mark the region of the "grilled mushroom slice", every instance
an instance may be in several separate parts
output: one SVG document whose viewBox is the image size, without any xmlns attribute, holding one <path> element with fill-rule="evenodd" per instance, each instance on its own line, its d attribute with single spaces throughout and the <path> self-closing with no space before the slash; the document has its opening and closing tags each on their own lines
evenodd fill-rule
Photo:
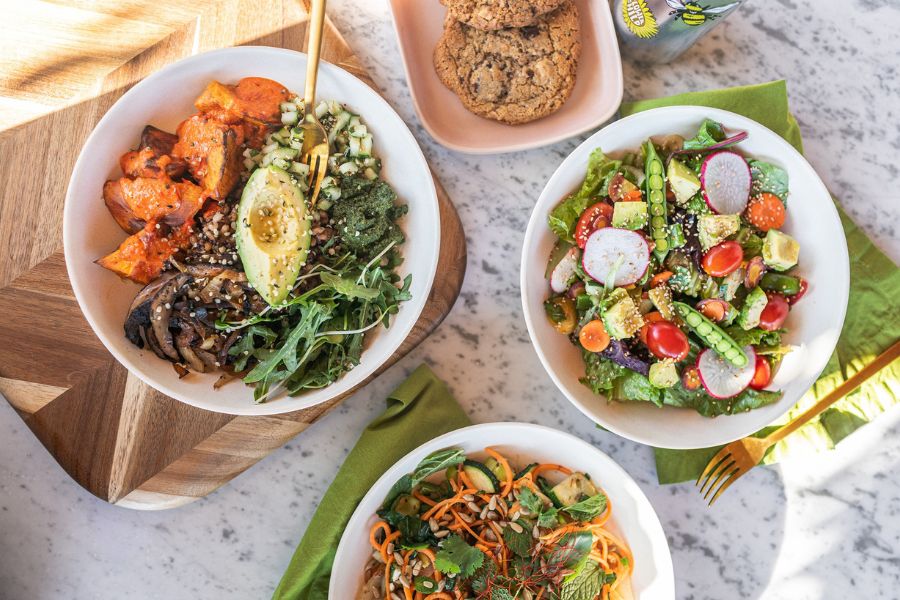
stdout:
<svg viewBox="0 0 900 600">
<path fill-rule="evenodd" d="M 172 314 L 172 307 L 178 292 L 189 280 L 189 276 L 180 273 L 167 281 L 157 293 L 150 303 L 150 316 L 152 331 L 164 354 L 174 361 L 179 361 L 179 355 L 173 343 L 173 337 L 169 329 L 169 321 Z"/>
<path fill-rule="evenodd" d="M 124 328 L 127 339 L 140 348 L 144 348 L 144 342 L 142 330 L 150 326 L 150 321 L 151 302 L 159 292 L 177 273 L 171 272 L 163 274 L 157 279 L 144 287 L 137 295 L 130 306 L 128 314 L 124 324 Z"/>
</svg>

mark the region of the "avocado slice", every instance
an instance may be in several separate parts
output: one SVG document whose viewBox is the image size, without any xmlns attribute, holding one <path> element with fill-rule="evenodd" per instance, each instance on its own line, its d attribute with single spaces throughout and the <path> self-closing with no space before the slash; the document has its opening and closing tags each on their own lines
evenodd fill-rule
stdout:
<svg viewBox="0 0 900 600">
<path fill-rule="evenodd" d="M 680 380 L 677 370 L 673 362 L 669 361 L 660 361 L 652 364 L 649 369 L 649 381 L 654 387 L 661 388 L 669 388 L 675 386 Z"/>
<path fill-rule="evenodd" d="M 641 201 L 622 201 L 615 203 L 612 221 L 613 227 L 635 230 L 641 229 L 647 225 L 649 219 L 647 202 Z"/>
<path fill-rule="evenodd" d="M 743 330 L 749 330 L 758 326 L 760 321 L 760 317 L 768 302 L 768 298 L 762 288 L 756 286 L 747 296 L 737 318 L 737 323 Z"/>
<path fill-rule="evenodd" d="M 236 237 L 236 246 L 249 282 L 269 305 L 278 305 L 286 299 L 292 288 L 307 257 L 310 244 L 310 222 L 305 198 L 301 189 L 287 172 L 274 166 L 266 166 L 253 172 L 244 189 L 238 209 L 238 221 Z"/>
<path fill-rule="evenodd" d="M 763 259 L 765 264 L 771 268 L 778 271 L 784 271 L 796 265 L 798 261 L 800 247 L 798 242 L 790 236 L 777 230 L 770 229 L 765 237 L 762 250 Z"/>
<path fill-rule="evenodd" d="M 631 337 L 643 326 L 644 322 L 643 318 L 633 300 L 627 294 L 619 300 L 604 312 L 602 316 L 603 323 L 610 337 L 617 339 L 623 339 Z"/>
<path fill-rule="evenodd" d="M 667 179 L 670 188 L 674 194 L 676 199 L 676 203 L 680 205 L 687 203 L 700 189 L 701 183 L 696 174 L 688 167 L 673 157 L 669 162 L 667 170 Z"/>
</svg>

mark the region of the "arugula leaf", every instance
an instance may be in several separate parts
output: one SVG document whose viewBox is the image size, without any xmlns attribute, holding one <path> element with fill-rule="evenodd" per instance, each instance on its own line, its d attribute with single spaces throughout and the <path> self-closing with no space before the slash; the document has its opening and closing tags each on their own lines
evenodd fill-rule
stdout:
<svg viewBox="0 0 900 600">
<path fill-rule="evenodd" d="M 593 536 L 588 530 L 580 530 L 570 532 L 563 535 L 560 539 L 558 545 L 554 547 L 547 557 L 547 564 L 558 566 L 565 568 L 572 568 L 583 560 L 589 553 L 593 544 Z"/>
<path fill-rule="evenodd" d="M 757 195 L 762 192 L 769 192 L 779 197 L 782 201 L 786 203 L 789 190 L 789 180 L 787 172 L 782 168 L 770 163 L 754 159 L 748 161 L 751 171 L 751 195 Z"/>
<path fill-rule="evenodd" d="M 441 548 L 435 556 L 435 568 L 443 574 L 458 574 L 464 577 L 471 577 L 484 561 L 484 554 L 479 550 L 471 546 L 459 535 L 453 534 L 446 538 Z M 427 522 L 423 521 L 427 527 Z"/>
<path fill-rule="evenodd" d="M 575 573 L 564 580 L 560 592 L 560 600 L 593 600 L 601 594 L 603 586 L 616 580 L 616 575 L 612 573 L 606 573 L 598 563 L 594 561 L 586 560 Z"/>
<path fill-rule="evenodd" d="M 302 315 L 300 321 L 291 329 L 282 345 L 266 359 L 260 361 L 247 375 L 243 380 L 247 383 L 253 383 L 262 381 L 283 363 L 287 371 L 296 371 L 309 354 L 313 344 L 313 339 L 321 324 L 330 316 L 330 312 L 324 305 L 317 303 L 304 305 L 301 309 Z M 300 342 L 304 342 L 303 347 Z M 301 350 L 304 354 L 300 355 Z"/>
<path fill-rule="evenodd" d="M 698 150 L 706 148 L 715 144 L 720 141 L 724 140 L 726 136 L 721 124 L 708 118 L 703 121 L 698 132 L 695 137 L 685 141 L 683 147 L 686 150 Z"/>
<path fill-rule="evenodd" d="M 236 356 L 233 366 L 236 371 L 243 371 L 246 367 L 248 360 L 255 357 L 256 343 L 256 338 L 259 337 L 264 345 L 273 342 L 279 335 L 267 327 L 259 325 L 251 325 L 244 330 L 243 334 L 237 342 L 231 346 L 228 352 L 229 356 Z"/>
<path fill-rule="evenodd" d="M 595 195 L 605 195 L 605 186 L 621 165 L 621 161 L 608 158 L 598 147 L 590 154 L 586 176 L 579 190 L 555 207 L 548 216 L 548 224 L 553 232 L 560 238 L 573 243 L 574 227 L 578 219 L 591 202 L 596 200 Z"/>
<path fill-rule="evenodd" d="M 366 287 L 358 284 L 352 279 L 326 272 L 321 272 L 320 277 L 321 281 L 326 285 L 332 288 L 339 293 L 351 299 L 362 299 L 371 300 L 379 296 L 379 290 Z"/>
<path fill-rule="evenodd" d="M 588 521 L 602 514 L 606 509 L 608 500 L 604 494 L 599 493 L 575 504 L 562 509 L 574 519 L 580 521 Z"/>
<path fill-rule="evenodd" d="M 447 468 L 451 466 L 461 464 L 466 459 L 465 452 L 459 448 L 446 448 L 448 449 L 439 450 L 425 457 L 417 466 L 412 475 L 412 486 L 416 485 L 431 475 Z"/>
<path fill-rule="evenodd" d="M 515 554 L 523 558 L 530 556 L 531 552 L 533 538 L 530 532 L 531 527 L 521 519 L 515 522 L 522 528 L 522 532 L 516 532 L 512 527 L 506 527 L 503 532 L 503 538 L 510 550 Z"/>
</svg>

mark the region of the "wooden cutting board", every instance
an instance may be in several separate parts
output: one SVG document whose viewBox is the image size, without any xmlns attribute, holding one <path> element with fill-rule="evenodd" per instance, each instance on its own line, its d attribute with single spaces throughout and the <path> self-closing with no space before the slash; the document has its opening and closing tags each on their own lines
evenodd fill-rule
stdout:
<svg viewBox="0 0 900 600">
<path fill-rule="evenodd" d="M 86 136 L 112 103 L 138 80 L 172 62 L 199 52 L 233 45 L 264 45 L 305 50 L 307 8 L 297 0 L 154 1 L 68 0 L 51 4 L 35 0 L 14 6 L 0 48 L 0 181 L 4 189 L 0 201 L 0 391 L 56 460 L 83 487 L 108 502 L 131 508 L 158 509 L 175 507 L 207 495 L 285 443 L 338 404 L 343 398 L 305 410 L 269 417 L 238 417 L 199 410 L 156 392 L 117 363 L 91 331 L 70 290 L 62 252 L 61 229 L 63 202 L 71 170 Z M 409 352 L 441 322 L 458 296 L 466 265 L 465 239 L 457 213 L 437 180 L 442 229 L 439 273 L 427 305 L 409 338 L 375 376 Z M 326 24 L 322 56 L 374 86 L 335 26 Z"/>
</svg>

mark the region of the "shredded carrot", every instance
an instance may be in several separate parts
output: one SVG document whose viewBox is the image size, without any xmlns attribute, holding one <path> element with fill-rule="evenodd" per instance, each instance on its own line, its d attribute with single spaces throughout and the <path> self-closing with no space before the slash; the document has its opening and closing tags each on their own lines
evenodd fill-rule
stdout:
<svg viewBox="0 0 900 600">
<path fill-rule="evenodd" d="M 546 463 L 537 465 L 531 472 L 532 478 L 536 477 L 538 473 L 547 470 L 551 470 L 560 472 L 566 475 L 570 475 L 573 472 L 569 468 L 556 464 Z"/>
<path fill-rule="evenodd" d="M 371 528 L 369 538 L 371 546 L 380 552 L 383 559 L 387 559 L 386 554 L 382 549 L 382 545 L 377 542 L 376 536 L 379 530 L 384 531 L 386 538 L 390 533 L 390 528 L 388 524 L 383 521 L 379 521 Z"/>
<path fill-rule="evenodd" d="M 491 448 L 486 448 L 485 451 L 492 457 L 497 460 L 504 469 L 505 477 L 504 488 L 503 486 L 502 496 L 506 496 L 511 491 L 513 482 L 513 472 L 506 458 Z"/>
<path fill-rule="evenodd" d="M 382 555 L 391 555 L 387 552 L 387 548 L 390 542 L 400 537 L 400 533 L 401 532 L 397 531 L 392 533 L 387 536 L 379 549 Z"/>
<path fill-rule="evenodd" d="M 460 516 L 455 510 L 451 510 L 451 512 L 459 524 L 463 528 L 471 535 L 481 543 L 487 546 L 497 545 L 481 538 L 478 534 L 477 535 L 474 531 Z"/>
<path fill-rule="evenodd" d="M 427 595 L 423 600 L 453 600 L 453 596 L 446 592 L 438 592 Z"/>
<path fill-rule="evenodd" d="M 430 506 L 434 506 L 438 503 L 417 491 L 414 491 L 413 494 L 414 497 L 421 502 Z"/>
<path fill-rule="evenodd" d="M 390 568 L 393 558 L 391 555 L 385 565 L 384 583 L 385 589 L 385 595 L 384 600 L 391 600 L 390 593 L 390 582 L 391 584 L 390 575 Z"/>
<path fill-rule="evenodd" d="M 466 473 L 462 470 L 458 471 L 458 476 L 465 486 L 467 488 L 473 489 L 477 491 L 477 487 L 473 484 Z"/>
</svg>

